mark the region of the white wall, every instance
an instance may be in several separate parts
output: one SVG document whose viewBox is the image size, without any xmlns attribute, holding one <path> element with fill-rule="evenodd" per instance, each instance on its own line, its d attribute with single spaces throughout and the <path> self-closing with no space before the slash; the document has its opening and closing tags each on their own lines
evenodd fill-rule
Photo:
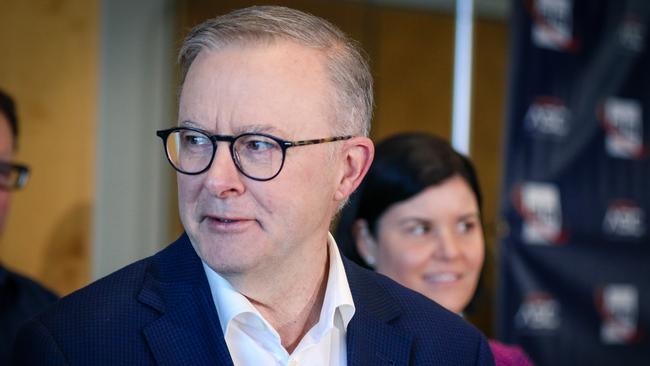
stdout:
<svg viewBox="0 0 650 366">
<path fill-rule="evenodd" d="M 94 217 L 92 276 L 98 278 L 138 259 L 153 253 L 166 244 L 169 220 L 170 176 L 159 139 L 155 134 L 155 130 L 173 125 L 175 116 L 174 75 L 175 56 L 174 43 L 175 6 L 173 0 L 103 0 L 101 11 L 100 100 L 97 156 L 96 201 Z"/>
</svg>

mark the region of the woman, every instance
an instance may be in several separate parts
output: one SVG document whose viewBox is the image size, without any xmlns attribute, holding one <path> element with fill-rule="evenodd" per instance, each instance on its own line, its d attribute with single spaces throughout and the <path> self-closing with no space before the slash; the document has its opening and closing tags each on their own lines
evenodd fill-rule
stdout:
<svg viewBox="0 0 650 366">
<path fill-rule="evenodd" d="M 397 135 L 377 144 L 375 159 L 361 188 L 343 212 L 337 230 L 337 240 L 343 253 L 359 264 L 373 269 L 426 296 L 460 315 L 472 300 L 481 276 L 485 255 L 485 243 L 481 220 L 481 194 L 474 168 L 469 160 L 452 149 L 446 141 L 431 135 L 411 133 Z M 491 339 L 490 343 L 497 365 L 532 365 L 520 348 L 501 344 Z"/>
</svg>

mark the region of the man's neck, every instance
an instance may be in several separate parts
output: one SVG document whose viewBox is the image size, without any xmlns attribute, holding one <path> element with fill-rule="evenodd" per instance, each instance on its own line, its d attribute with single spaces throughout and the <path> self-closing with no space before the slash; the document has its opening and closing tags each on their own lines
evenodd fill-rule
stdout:
<svg viewBox="0 0 650 366">
<path fill-rule="evenodd" d="M 282 345 L 290 355 L 300 342 L 303 337 L 319 320 L 326 290 L 328 275 L 327 267 L 326 265 L 320 279 L 312 289 L 301 294 L 297 293 L 293 294 L 292 299 L 285 296 L 280 296 L 279 299 L 281 303 L 271 306 L 257 302 L 249 298 L 251 302 L 278 333 L 281 338 Z"/>
<path fill-rule="evenodd" d="M 254 276 L 249 275 L 246 279 L 238 278 L 227 278 L 235 288 L 244 295 L 280 335 L 283 347 L 290 353 L 296 348 L 302 338 L 319 320 L 327 285 L 329 269 L 329 250 L 328 245 L 321 245 L 311 250 L 311 260 L 305 260 L 305 256 L 294 256 L 303 259 L 293 263 L 276 264 L 275 270 L 271 273 L 258 273 Z"/>
</svg>

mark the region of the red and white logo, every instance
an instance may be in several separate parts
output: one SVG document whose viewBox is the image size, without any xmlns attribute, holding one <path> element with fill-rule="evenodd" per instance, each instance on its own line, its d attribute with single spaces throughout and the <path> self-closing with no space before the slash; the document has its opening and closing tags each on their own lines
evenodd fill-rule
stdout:
<svg viewBox="0 0 650 366">
<path fill-rule="evenodd" d="M 603 104 L 600 113 L 603 127 L 606 133 L 605 144 L 606 150 L 610 156 L 628 159 L 642 158 L 647 154 L 646 149 L 643 144 L 642 117 L 642 109 L 641 104 L 638 100 L 610 97 Z"/>
<path fill-rule="evenodd" d="M 527 295 L 518 310 L 515 316 L 515 324 L 518 329 L 538 332 L 539 331 L 553 331 L 559 328 L 561 321 L 560 312 L 561 308 L 559 302 L 554 299 L 550 294 L 543 292 L 532 292 Z"/>
<path fill-rule="evenodd" d="M 605 214 L 603 222 L 603 231 L 608 234 L 621 237 L 634 238 L 641 238 L 646 234 L 645 211 L 633 202 L 628 200 L 616 200 L 611 203 Z"/>
<path fill-rule="evenodd" d="M 515 190 L 515 206 L 519 212 L 523 219 L 522 236 L 522 240 L 529 244 L 563 244 L 567 239 L 565 234 L 562 229 L 562 216 L 559 189 L 554 185 L 548 183 L 530 182 L 526 182 Z"/>
<path fill-rule="evenodd" d="M 532 39 L 534 44 L 539 47 L 555 50 L 573 50 L 577 48 L 576 42 L 573 38 L 573 1 L 569 0 L 533 0 L 529 7 L 530 12 L 533 20 L 532 31 Z"/>
<path fill-rule="evenodd" d="M 601 341 L 606 344 L 625 344 L 634 343 L 639 340 L 638 321 L 638 317 L 639 297 L 638 290 L 635 286 L 628 284 L 609 284 L 597 290 L 596 295 L 596 304 L 602 320 L 600 330 Z"/>
<path fill-rule="evenodd" d="M 569 131 L 570 112 L 563 100 L 555 97 L 547 96 L 538 96 L 529 107 L 524 118 L 525 127 L 532 133 L 541 136 L 545 136 L 559 138 L 566 136 Z"/>
</svg>

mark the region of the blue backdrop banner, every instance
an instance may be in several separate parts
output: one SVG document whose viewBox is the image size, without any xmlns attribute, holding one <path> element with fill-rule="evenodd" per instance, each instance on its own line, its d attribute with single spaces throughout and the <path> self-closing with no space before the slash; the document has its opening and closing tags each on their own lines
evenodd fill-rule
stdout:
<svg viewBox="0 0 650 366">
<path fill-rule="evenodd" d="M 650 203 L 650 44 L 648 35 L 650 0 L 513 0 L 510 92 L 501 212 L 505 228 L 500 245 L 499 335 L 504 341 L 522 345 L 537 365 L 650 365 Z"/>
</svg>

